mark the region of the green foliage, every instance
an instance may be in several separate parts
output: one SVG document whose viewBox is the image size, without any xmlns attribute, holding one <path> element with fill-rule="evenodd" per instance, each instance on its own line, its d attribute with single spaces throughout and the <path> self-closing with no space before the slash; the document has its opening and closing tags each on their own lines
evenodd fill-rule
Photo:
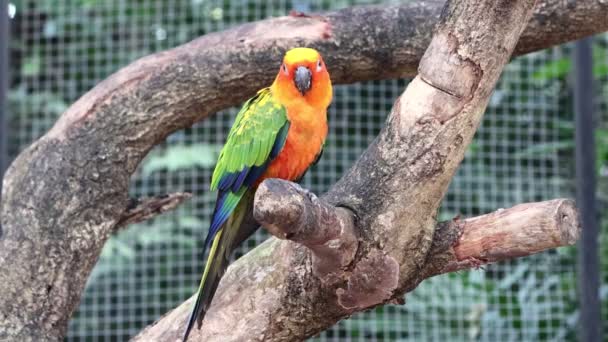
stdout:
<svg viewBox="0 0 608 342">
<path fill-rule="evenodd" d="M 572 65 L 571 59 L 564 57 L 546 64 L 540 68 L 532 74 L 532 78 L 538 81 L 548 81 L 552 79 L 559 78 L 565 78 L 570 73 Z"/>
<path fill-rule="evenodd" d="M 147 177 L 157 171 L 165 170 L 169 172 L 197 168 L 209 168 L 214 166 L 217 160 L 217 157 L 221 149 L 220 145 L 198 143 L 189 145 L 168 145 L 165 149 L 152 151 L 145 160 L 141 163 L 141 172 L 143 177 Z"/>
<path fill-rule="evenodd" d="M 57 118 L 68 108 L 68 104 L 66 102 L 60 95 L 46 91 L 41 91 L 32 93 L 28 93 L 24 87 L 19 87 L 9 90 L 8 97 L 9 106 L 16 109 L 27 109 L 14 112 L 18 115 L 24 117 L 21 119 L 33 120 L 38 118 L 42 115 L 50 116 L 53 118 Z"/>
<path fill-rule="evenodd" d="M 36 76 L 40 74 L 41 68 L 41 56 L 38 54 L 34 54 L 25 59 L 21 67 L 21 75 L 24 77 Z"/>
<path fill-rule="evenodd" d="M 139 254 L 148 250 L 153 250 L 160 246 L 167 251 L 168 255 L 175 255 L 170 253 L 171 249 L 195 249 L 198 238 L 192 234 L 206 224 L 194 215 L 191 207 L 183 206 L 172 214 L 159 216 L 153 222 L 133 225 L 110 238 L 105 244 L 97 264 L 92 273 L 88 282 L 89 286 L 95 286 L 95 282 L 101 277 L 124 272 L 132 268 Z"/>
<path fill-rule="evenodd" d="M 545 64 L 532 74 L 532 79 L 543 82 L 547 82 L 556 79 L 564 79 L 572 72 L 572 59 L 569 57 L 564 57 Z M 606 49 L 598 44 L 599 45 L 594 46 L 593 55 L 594 64 L 592 69 L 594 77 L 599 79 L 600 78 L 608 76 L 608 63 L 606 63 L 608 56 Z"/>
</svg>

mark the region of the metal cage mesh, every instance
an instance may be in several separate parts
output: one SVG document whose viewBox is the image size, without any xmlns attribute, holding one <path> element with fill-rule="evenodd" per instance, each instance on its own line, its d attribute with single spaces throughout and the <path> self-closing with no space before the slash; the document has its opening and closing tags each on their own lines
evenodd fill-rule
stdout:
<svg viewBox="0 0 608 342">
<path fill-rule="evenodd" d="M 246 22 L 286 14 L 291 10 L 322 11 L 363 3 L 350 1 L 168 0 L 43 0 L 39 1 L 11 0 L 8 10 L 12 22 L 9 148 L 12 156 L 46 132 L 68 105 L 97 83 L 136 58 L 181 44 L 198 36 Z M 196 197 L 176 211 L 127 229 L 109 240 L 89 281 L 80 306 L 70 323 L 67 341 L 103 341 L 126 340 L 195 292 L 203 262 L 200 251 L 215 196 L 207 191 L 214 163 L 237 108 L 223 111 L 194 127 L 173 134 L 144 160 L 132 180 L 131 195 L 142 196 L 181 191 L 193 192 Z M 320 341 L 466 341 L 558 341 L 575 339 L 578 313 L 576 290 L 576 247 L 555 250 L 528 258 L 492 265 L 483 270 L 456 273 L 429 279 L 407 297 L 407 305 L 379 307 L 346 320 L 313 338 Z M 482 124 L 452 184 L 441 210 L 440 219 L 449 219 L 457 215 L 472 216 L 521 203 L 573 196 L 574 146 L 569 44 L 517 58 L 506 68 L 493 95 Z M 393 102 L 406 86 L 407 80 L 387 80 L 336 87 L 334 101 L 329 111 L 330 133 L 323 159 L 304 178 L 303 185 L 320 194 L 339 178 L 378 133 Z M 597 141 L 608 140 L 608 92 L 608 34 L 597 36 L 594 41 L 599 116 Z M 605 323 L 608 292 L 608 227 L 603 227 L 602 244 L 603 268 L 602 295 Z M 605 207 L 607 192 L 603 180 L 608 176 L 604 163 L 608 152 L 598 149 L 599 197 L 601 208 Z M 237 251 L 237 257 L 268 237 L 261 230 Z"/>
</svg>

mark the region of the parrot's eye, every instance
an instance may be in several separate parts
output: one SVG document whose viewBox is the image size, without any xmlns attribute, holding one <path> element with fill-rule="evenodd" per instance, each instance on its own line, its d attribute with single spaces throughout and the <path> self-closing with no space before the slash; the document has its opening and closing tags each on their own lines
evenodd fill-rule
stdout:
<svg viewBox="0 0 608 342">
<path fill-rule="evenodd" d="M 318 72 L 322 70 L 323 64 L 321 60 L 318 60 L 317 63 L 316 69 L 317 69 L 316 71 Z"/>
<path fill-rule="evenodd" d="M 286 64 L 282 64 L 282 68 L 283 72 L 287 75 L 289 74 Z"/>
</svg>

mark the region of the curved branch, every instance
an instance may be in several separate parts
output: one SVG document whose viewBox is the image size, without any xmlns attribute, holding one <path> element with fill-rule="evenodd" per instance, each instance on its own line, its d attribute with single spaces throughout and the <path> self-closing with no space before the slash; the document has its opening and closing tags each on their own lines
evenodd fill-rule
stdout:
<svg viewBox="0 0 608 342">
<path fill-rule="evenodd" d="M 124 68 L 101 83 L 76 102 L 60 119 L 50 133 L 49 137 L 62 138 L 66 132 L 107 111 L 118 113 L 138 113 L 148 121 L 134 119 L 121 131 L 135 134 L 127 143 L 136 143 L 134 159 L 173 131 L 189 126 L 215 112 L 241 102 L 272 81 L 277 69 L 277 62 L 288 48 L 301 45 L 313 46 L 322 51 L 331 72 L 333 82 L 339 84 L 371 80 L 411 77 L 416 75 L 418 64 L 431 39 L 431 35 L 445 2 L 438 0 L 414 2 L 398 6 L 377 7 L 353 7 L 331 13 L 311 16 L 301 15 L 281 17 L 243 25 L 227 31 L 209 34 L 174 49 L 145 57 Z M 536 51 L 608 30 L 605 15 L 608 11 L 608 4 L 602 1 L 579 1 L 572 3 L 555 0 L 541 1 L 514 51 L 515 55 Z"/>
</svg>

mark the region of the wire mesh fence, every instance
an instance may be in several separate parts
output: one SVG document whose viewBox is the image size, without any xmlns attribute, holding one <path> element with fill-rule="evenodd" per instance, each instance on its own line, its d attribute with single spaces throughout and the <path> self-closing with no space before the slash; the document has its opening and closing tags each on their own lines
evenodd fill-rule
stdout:
<svg viewBox="0 0 608 342">
<path fill-rule="evenodd" d="M 9 103 L 9 152 L 12 156 L 46 132 L 69 104 L 110 74 L 139 57 L 175 46 L 204 34 L 247 22 L 288 13 L 292 9 L 303 11 L 323 11 L 363 3 L 355 1 L 301 0 L 290 1 L 230 0 L 143 0 L 131 1 L 109 0 L 11 0 L 9 7 L 12 28 Z M 212 169 L 237 109 L 232 107 L 190 128 L 172 135 L 145 159 L 132 179 L 131 195 L 144 196 L 180 191 L 194 192 L 194 198 L 176 211 L 124 231 L 109 240 L 91 276 L 80 306 L 70 324 L 67 341 L 103 341 L 126 340 L 195 292 L 203 262 L 201 245 L 215 198 L 208 190 Z M 576 247 L 551 251 L 529 258 L 492 265 L 483 270 L 456 273 L 429 279 L 407 297 L 407 306 L 384 306 L 351 317 L 313 339 L 320 341 L 471 341 L 552 341 L 575 340 L 578 311 L 576 289 Z M 570 44 L 516 58 L 506 68 L 490 102 L 486 115 L 442 206 L 440 219 L 476 215 L 519 203 L 574 196 L 574 123 L 572 110 Z M 337 86 L 329 115 L 330 131 L 323 159 L 304 177 L 304 186 L 322 194 L 351 165 L 381 129 L 394 100 L 407 84 L 407 80 L 389 80 Z M 598 195 L 601 209 L 608 205 L 608 99 L 608 34 L 594 37 L 596 95 L 599 120 L 596 133 L 599 180 Z M 604 322 L 608 322 L 608 216 L 602 229 L 602 292 Z M 236 252 L 238 257 L 268 237 L 262 229 Z"/>
</svg>

